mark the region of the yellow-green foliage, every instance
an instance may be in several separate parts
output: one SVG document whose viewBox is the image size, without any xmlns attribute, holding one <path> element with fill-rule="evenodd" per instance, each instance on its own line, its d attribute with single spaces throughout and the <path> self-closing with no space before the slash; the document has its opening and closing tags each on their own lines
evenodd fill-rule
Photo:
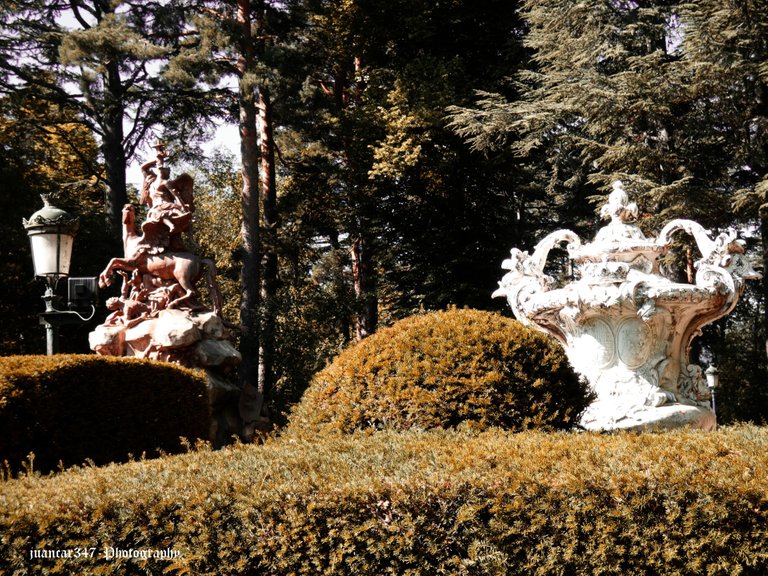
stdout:
<svg viewBox="0 0 768 576">
<path fill-rule="evenodd" d="M 560 346 L 551 339 L 517 322 L 492 313 L 466 309 L 450 309 L 446 311 L 413 316 L 379 332 L 346 350 L 316 376 L 291 416 L 289 430 L 313 433 L 329 431 L 349 432 L 365 428 L 427 429 L 463 426 L 478 430 L 495 426 L 513 430 L 541 427 L 561 429 L 570 427 L 591 401 L 587 388 L 572 371 Z"/>
<path fill-rule="evenodd" d="M 344 436 L 323 436 L 309 443 L 278 439 L 259 446 L 242 446 L 98 468 L 75 469 L 48 478 L 24 477 L 0 484 L 0 573 L 21 576 L 59 573 L 87 575 L 163 574 L 228 575 L 244 574 L 295 575 L 547 575 L 552 574 L 765 575 L 768 568 L 768 429 L 747 426 L 710 433 L 691 431 L 610 434 L 485 431 L 373 432 Z M 174 560 L 108 559 L 103 556 L 105 546 L 125 550 L 174 550 L 181 555 Z M 95 547 L 94 558 L 51 559 L 31 558 L 31 551 L 80 549 Z"/>
<path fill-rule="evenodd" d="M 52 356 L 20 356 L 0 357 L 0 461 L 6 460 L 12 470 L 17 470 L 30 452 L 34 453 L 34 467 L 39 470 L 54 470 L 61 461 L 64 465 L 81 464 L 87 459 L 97 463 L 127 460 L 129 455 L 153 454 L 158 450 L 177 453 L 181 447 L 180 436 L 191 439 L 207 438 L 209 425 L 206 380 L 201 374 L 169 364 L 136 359 L 103 357 L 92 355 L 56 355 Z"/>
</svg>

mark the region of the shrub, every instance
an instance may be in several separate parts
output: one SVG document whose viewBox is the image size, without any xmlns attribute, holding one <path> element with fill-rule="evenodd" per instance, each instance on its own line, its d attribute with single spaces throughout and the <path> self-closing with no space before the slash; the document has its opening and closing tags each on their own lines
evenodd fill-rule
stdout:
<svg viewBox="0 0 768 576">
<path fill-rule="evenodd" d="M 587 387 L 572 370 L 560 346 L 550 338 L 513 320 L 492 313 L 465 309 L 450 309 L 446 311 L 418 315 L 402 320 L 347 349 L 315 377 L 291 416 L 288 430 L 315 433 L 323 431 L 349 432 L 365 428 L 422 429 L 445 428 L 461 426 L 477 429 L 492 427 L 517 430 L 539 427 L 561 429 L 570 427 L 592 400 Z"/>
<path fill-rule="evenodd" d="M 182 447 L 180 438 L 207 438 L 209 424 L 206 379 L 198 373 L 169 364 L 137 359 L 104 357 L 92 355 L 0 356 L 0 460 L 6 460 L 14 471 L 30 452 L 34 453 L 34 468 L 41 470 L 53 470 L 61 462 L 64 466 L 83 463 L 87 458 L 97 464 L 128 459 L 129 455 L 156 454 L 159 450 L 177 453 Z"/>
<path fill-rule="evenodd" d="M 342 436 L 323 436 L 310 443 L 277 439 L 260 446 L 249 445 L 98 468 L 75 469 L 48 478 L 24 477 L 0 485 L 0 573 L 20 576 L 53 574 L 108 575 L 138 574 L 372 576 L 548 574 L 591 575 L 765 575 L 768 571 L 768 429 L 747 426 L 710 433 L 694 431 L 598 434 L 487 431 L 482 433 L 447 431 L 393 433 L 389 431 Z M 39 550 L 91 550 L 94 557 L 40 558 Z M 134 553 L 134 558 L 106 556 L 110 549 Z M 163 559 L 151 558 L 155 551 L 170 551 Z"/>
</svg>

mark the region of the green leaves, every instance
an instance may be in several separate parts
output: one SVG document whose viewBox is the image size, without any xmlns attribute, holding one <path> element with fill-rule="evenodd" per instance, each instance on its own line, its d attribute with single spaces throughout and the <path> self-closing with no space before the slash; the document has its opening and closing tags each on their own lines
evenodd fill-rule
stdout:
<svg viewBox="0 0 768 576">
<path fill-rule="evenodd" d="M 146 37 L 130 27 L 123 17 L 115 14 L 108 14 L 100 21 L 99 26 L 72 32 L 64 35 L 59 50 L 61 63 L 67 65 L 81 65 L 88 63 L 101 73 L 106 71 L 99 68 L 99 64 L 118 58 L 146 62 L 168 56 L 171 51 L 166 47 L 152 44 Z"/>
</svg>

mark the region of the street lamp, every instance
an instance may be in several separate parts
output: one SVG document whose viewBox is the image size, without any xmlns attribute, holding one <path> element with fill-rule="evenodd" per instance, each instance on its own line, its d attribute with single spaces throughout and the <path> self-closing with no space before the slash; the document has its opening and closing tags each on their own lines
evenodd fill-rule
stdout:
<svg viewBox="0 0 768 576">
<path fill-rule="evenodd" d="M 705 372 L 706 379 L 708 388 L 710 392 L 711 398 L 711 405 L 713 413 L 716 415 L 715 393 L 715 389 L 719 386 L 719 371 L 714 365 L 710 365 Z"/>
<path fill-rule="evenodd" d="M 56 297 L 54 292 L 60 278 L 67 277 L 69 273 L 73 243 L 79 225 L 78 218 L 51 204 L 49 196 L 41 195 L 45 206 L 33 214 L 29 219 L 23 219 L 23 224 L 29 237 L 33 260 L 35 276 L 45 279 L 47 285 L 43 299 L 45 303 L 45 312 L 40 314 L 40 323 L 46 327 L 47 355 L 57 354 L 59 337 L 58 327 L 62 324 L 88 320 L 76 312 L 56 310 Z"/>
</svg>

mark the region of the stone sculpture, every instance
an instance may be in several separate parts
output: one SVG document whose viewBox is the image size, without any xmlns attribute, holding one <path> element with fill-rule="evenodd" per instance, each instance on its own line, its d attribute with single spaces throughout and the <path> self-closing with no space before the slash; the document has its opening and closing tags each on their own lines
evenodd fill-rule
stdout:
<svg viewBox="0 0 768 576">
<path fill-rule="evenodd" d="M 108 299 L 107 306 L 113 312 L 89 336 L 91 349 L 101 355 L 133 356 L 169 361 L 192 367 L 213 367 L 235 365 L 240 362 L 240 355 L 230 342 L 231 332 L 221 316 L 222 303 L 213 260 L 201 258 L 188 249 L 194 207 L 192 178 L 186 173 L 171 181 L 170 170 L 165 164 L 167 154 L 165 145 L 158 142 L 156 158 L 143 165 L 144 182 L 140 202 L 148 206 L 147 217 L 138 229 L 136 225 L 136 208 L 129 203 L 122 210 L 123 256 L 112 259 L 99 277 L 99 286 L 111 285 L 114 273 L 122 278 L 121 296 Z M 205 275 L 213 309 L 201 303 L 197 283 Z"/>
<path fill-rule="evenodd" d="M 517 318 L 554 336 L 562 343 L 574 369 L 587 379 L 597 397 L 580 421 L 586 429 L 662 428 L 686 425 L 707 429 L 716 427 L 716 417 L 709 408 L 710 393 L 700 367 L 689 362 L 689 346 L 702 327 L 731 312 L 743 291 L 745 280 L 759 277 L 745 257 L 744 245 L 733 232 L 725 232 L 712 239 L 702 226 L 691 220 L 676 219 L 665 226 L 657 238 L 647 238 L 632 221 L 637 215 L 637 205 L 630 203 L 621 183 L 617 182 L 600 214 L 612 220 L 596 234 L 594 242 L 582 245 L 580 238 L 569 230 L 557 230 L 540 241 L 531 255 L 515 248 L 501 266 L 508 271 L 493 296 L 505 296 Z M 660 274 L 658 258 L 670 249 L 673 235 L 682 232 L 692 235 L 703 257 L 694 264 L 697 270 L 694 284 L 677 283 Z M 563 243 L 576 266 L 576 279 L 560 288 L 544 270 L 549 251 Z"/>
</svg>

